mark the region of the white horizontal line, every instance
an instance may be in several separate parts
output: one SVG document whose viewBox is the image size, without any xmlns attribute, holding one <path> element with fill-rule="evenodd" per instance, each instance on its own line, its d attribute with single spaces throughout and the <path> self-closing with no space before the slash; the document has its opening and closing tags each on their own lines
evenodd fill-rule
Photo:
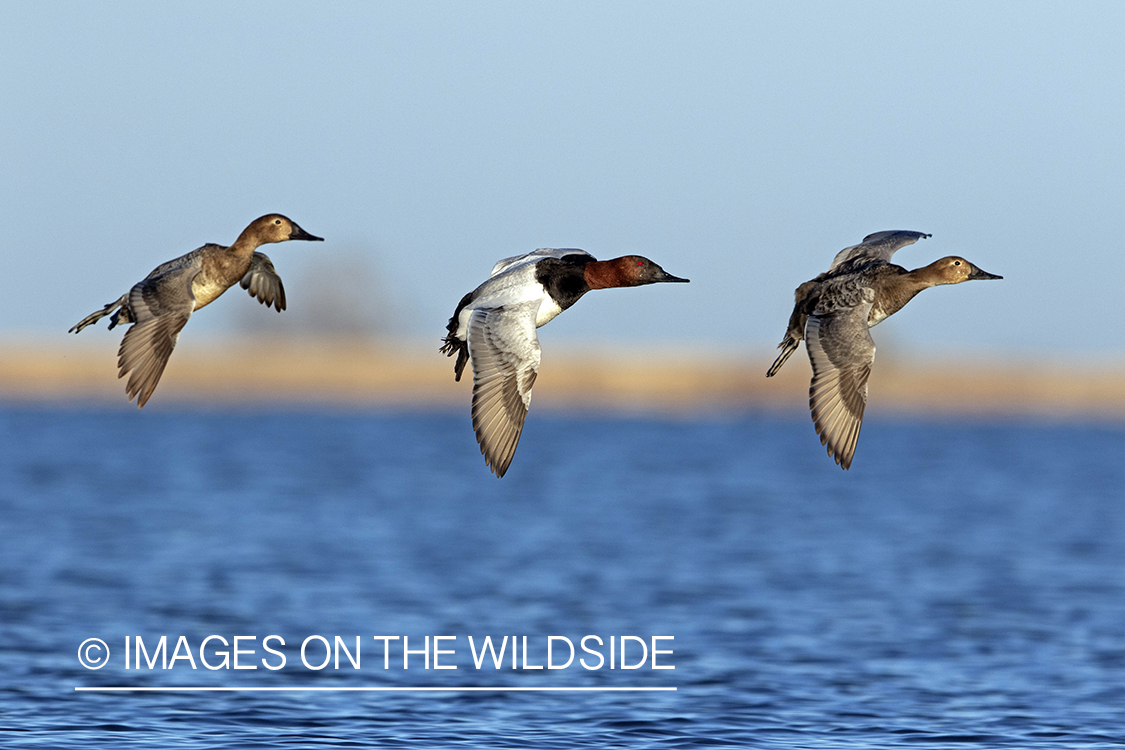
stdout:
<svg viewBox="0 0 1125 750">
<path fill-rule="evenodd" d="M 330 692 L 649 692 L 676 691 L 678 687 L 527 687 L 515 686 L 481 687 L 466 686 L 412 687 L 285 687 L 265 687 L 261 686 L 241 687 L 222 686 L 218 687 L 196 686 L 156 687 L 123 686 L 95 686 L 91 687 L 75 687 L 74 691 L 87 692 L 302 692 L 307 691 Z"/>
</svg>

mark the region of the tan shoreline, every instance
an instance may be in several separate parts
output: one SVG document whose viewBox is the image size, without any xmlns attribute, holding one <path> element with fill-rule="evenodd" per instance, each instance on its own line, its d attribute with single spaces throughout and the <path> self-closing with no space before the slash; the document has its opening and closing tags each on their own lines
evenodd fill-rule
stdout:
<svg viewBox="0 0 1125 750">
<path fill-rule="evenodd" d="M 470 382 L 453 382 L 451 361 L 423 344 L 278 339 L 273 341 L 223 341 L 210 346 L 188 342 L 177 348 L 152 403 L 271 403 L 388 406 L 466 406 L 471 389 Z M 777 378 L 766 379 L 763 374 L 774 354 L 767 350 L 742 359 L 672 350 L 613 352 L 587 352 L 555 346 L 547 354 L 534 390 L 537 408 L 675 412 L 754 410 L 796 411 L 807 408 L 809 366 L 804 357 L 794 357 Z M 914 362 L 881 358 L 871 381 L 871 409 L 957 415 L 993 414 L 1071 416 L 1117 420 L 1125 418 L 1125 364 L 1030 365 L 1026 362 Z M 126 404 L 123 385 L 116 377 L 116 340 L 103 344 L 77 343 L 64 349 L 22 342 L 5 344 L 0 352 L 0 400 L 15 401 L 106 401 Z"/>
</svg>

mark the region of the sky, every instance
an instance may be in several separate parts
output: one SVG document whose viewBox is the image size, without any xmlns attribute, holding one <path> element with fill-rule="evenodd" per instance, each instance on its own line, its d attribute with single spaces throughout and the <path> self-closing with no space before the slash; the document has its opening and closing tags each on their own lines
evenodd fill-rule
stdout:
<svg viewBox="0 0 1125 750">
<path fill-rule="evenodd" d="M 902 354 L 1118 360 L 1125 346 L 1118 282 L 1125 271 L 1117 222 L 1125 201 L 1125 3 L 383 2 L 325 3 L 8 3 L 0 29 L 0 269 L 0 336 L 68 345 L 67 328 L 126 291 L 158 264 L 207 242 L 229 243 L 256 216 L 280 211 L 326 241 L 264 247 L 285 281 L 290 309 L 278 318 L 236 289 L 193 317 L 182 335 L 196 341 L 263 330 L 326 334 L 357 328 L 435 348 L 460 297 L 485 279 L 495 260 L 542 247 L 581 247 L 600 258 L 641 253 L 693 283 L 593 292 L 540 333 L 540 339 L 598 348 L 699 347 L 736 356 L 768 356 L 784 333 L 796 285 L 826 269 L 836 252 L 876 230 L 911 229 L 934 234 L 894 257 L 910 269 L 954 253 L 1005 279 L 929 290 L 872 334 Z M 119 331 L 83 331 L 115 350 Z"/>
</svg>

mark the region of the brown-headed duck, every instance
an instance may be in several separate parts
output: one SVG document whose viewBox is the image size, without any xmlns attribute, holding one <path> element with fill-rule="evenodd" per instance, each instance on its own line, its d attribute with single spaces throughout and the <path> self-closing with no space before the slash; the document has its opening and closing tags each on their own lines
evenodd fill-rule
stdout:
<svg viewBox="0 0 1125 750">
<path fill-rule="evenodd" d="M 514 455 L 530 403 L 532 389 L 540 364 L 540 348 L 536 331 L 579 300 L 588 290 L 636 286 L 666 282 L 688 282 L 669 274 L 648 258 L 632 255 L 601 261 L 580 249 L 540 249 L 533 252 L 498 261 L 487 281 L 463 297 L 449 322 L 441 351 L 450 356 L 457 355 L 454 378 L 459 381 L 466 363 L 472 359 L 474 382 L 472 404 L 472 421 L 485 461 L 498 478 L 504 476 Z"/>
<path fill-rule="evenodd" d="M 138 408 L 144 406 L 156 388 L 181 331 L 192 313 L 209 304 L 237 282 L 262 304 L 275 307 L 279 312 L 286 307 L 282 283 L 269 257 L 255 250 L 262 245 L 292 240 L 323 241 L 321 237 L 312 236 L 287 217 L 279 214 L 268 214 L 253 221 L 229 247 L 208 244 L 160 265 L 126 294 L 80 321 L 69 331 L 76 333 L 112 313 L 109 330 L 122 323 L 133 323 L 126 332 L 119 349 L 119 378 L 131 373 L 125 390 L 130 400 L 136 397 Z"/>
<path fill-rule="evenodd" d="M 912 271 L 889 262 L 896 250 L 932 235 L 911 231 L 883 231 L 866 236 L 862 242 L 838 253 L 829 270 L 795 289 L 795 304 L 779 355 L 766 374 L 773 377 L 804 338 L 813 371 L 810 392 L 810 407 L 816 430 L 831 457 L 845 470 L 851 465 L 859 435 L 868 392 L 867 384 L 876 348 L 868 329 L 902 309 L 914 296 L 928 287 L 1003 277 L 985 272 L 960 256 L 949 256 Z"/>
</svg>

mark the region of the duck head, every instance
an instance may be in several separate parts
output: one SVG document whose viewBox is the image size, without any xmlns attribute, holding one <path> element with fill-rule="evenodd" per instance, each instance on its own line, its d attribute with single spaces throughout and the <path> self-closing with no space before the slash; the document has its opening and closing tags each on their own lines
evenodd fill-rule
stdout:
<svg viewBox="0 0 1125 750">
<path fill-rule="evenodd" d="M 938 260 L 926 267 L 928 277 L 932 280 L 934 285 L 955 284 L 971 280 L 1001 279 L 1004 277 L 986 272 L 960 256 L 948 256 Z"/>
<path fill-rule="evenodd" d="M 253 221 L 243 232 L 239 239 L 249 239 L 256 245 L 281 242 L 291 240 L 323 241 L 323 238 L 312 235 L 304 230 L 295 222 L 282 214 L 268 214 Z"/>
<path fill-rule="evenodd" d="M 671 275 L 654 262 L 642 256 L 629 255 L 605 261 L 595 261 L 586 265 L 585 278 L 591 289 L 634 286 L 668 282 L 688 283 L 690 280 Z"/>
</svg>

